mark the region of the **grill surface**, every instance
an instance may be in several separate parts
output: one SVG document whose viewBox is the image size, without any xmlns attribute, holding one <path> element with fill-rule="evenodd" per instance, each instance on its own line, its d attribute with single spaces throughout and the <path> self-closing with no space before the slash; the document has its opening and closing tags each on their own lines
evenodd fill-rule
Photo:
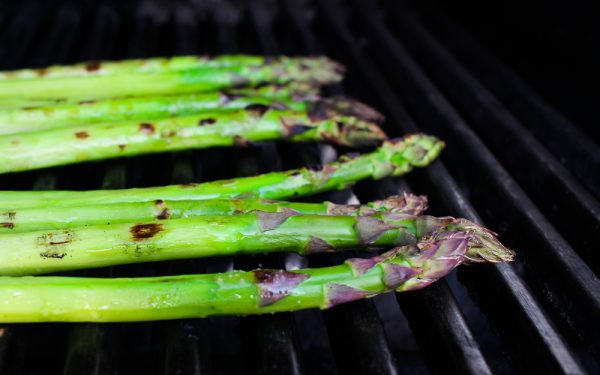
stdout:
<svg viewBox="0 0 600 375">
<path fill-rule="evenodd" d="M 600 150 L 591 141 L 451 20 L 438 11 L 365 1 L 253 1 L 243 5 L 217 1 L 133 2 L 42 2 L 0 3 L 0 69 L 9 69 L 88 60 L 200 53 L 328 54 L 349 66 L 344 85 L 330 88 L 330 93 L 352 95 L 382 110 L 387 115 L 386 130 L 390 136 L 421 130 L 443 137 L 449 144 L 440 161 L 405 178 L 357 184 L 356 188 L 312 198 L 343 202 L 369 201 L 406 190 L 429 195 L 432 214 L 460 216 L 485 223 L 498 231 L 505 243 L 518 251 L 518 261 L 509 265 L 465 267 L 421 292 L 383 296 L 338 307 L 326 312 L 310 311 L 254 317 L 216 317 L 207 319 L 135 324 L 35 324 L 0 326 L 0 372 L 9 374 L 206 373 L 471 373 L 577 373 L 599 372 L 600 306 L 599 257 L 593 242 L 600 228 L 599 181 Z M 220 179 L 325 162 L 334 159 L 338 152 L 330 146 L 265 143 L 249 150 L 218 149 L 149 156 L 0 176 L 1 189 L 86 189 L 148 186 Z M 286 255 L 225 258 L 118 267 L 76 273 L 97 276 L 134 276 L 226 271 L 233 268 L 322 266 L 343 260 L 348 254 L 308 258 Z"/>
</svg>

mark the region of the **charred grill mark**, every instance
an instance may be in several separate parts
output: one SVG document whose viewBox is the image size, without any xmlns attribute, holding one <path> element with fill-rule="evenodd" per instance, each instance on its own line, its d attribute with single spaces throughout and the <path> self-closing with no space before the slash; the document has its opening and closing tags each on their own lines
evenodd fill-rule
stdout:
<svg viewBox="0 0 600 375">
<path fill-rule="evenodd" d="M 14 211 L 8 211 L 4 213 L 3 214 L 3 215 L 6 219 L 8 221 L 14 222 L 16 216 L 16 212 Z"/>
<path fill-rule="evenodd" d="M 139 131 L 146 134 L 153 134 L 155 131 L 155 127 L 153 124 L 149 123 L 140 123 L 139 126 Z"/>
<path fill-rule="evenodd" d="M 66 255 L 66 253 L 58 253 L 46 251 L 47 252 L 40 253 L 40 257 L 45 258 L 63 259 Z"/>
<path fill-rule="evenodd" d="M 253 146 L 253 143 L 245 138 L 241 136 L 237 135 L 236 134 L 233 138 L 233 145 L 237 147 L 249 147 Z"/>
<path fill-rule="evenodd" d="M 292 293 L 295 288 L 302 282 L 309 278 L 310 275 L 299 273 L 285 271 L 264 269 L 253 270 L 254 277 L 254 281 L 257 285 L 259 290 L 259 306 L 263 307 L 271 305 Z"/>
<path fill-rule="evenodd" d="M 118 145 L 119 151 L 124 151 L 126 147 L 126 145 L 124 144 L 120 144 Z"/>
<path fill-rule="evenodd" d="M 136 224 L 130 228 L 130 232 L 133 240 L 135 241 L 139 241 L 151 238 L 157 234 L 164 229 L 164 225 L 160 224 L 150 223 L 152 224 Z"/>
<path fill-rule="evenodd" d="M 254 104 L 250 104 L 248 105 L 243 109 L 247 112 L 252 116 L 259 119 L 260 118 L 269 110 L 269 107 L 265 105 L 256 103 Z"/>
<path fill-rule="evenodd" d="M 41 69 L 37 69 L 36 72 L 39 77 L 43 77 L 43 76 L 47 75 L 48 71 L 48 69 L 46 68 L 39 68 Z"/>
<path fill-rule="evenodd" d="M 74 133 L 76 138 L 81 139 L 87 139 L 89 137 L 89 133 L 86 131 L 81 131 Z"/>
<path fill-rule="evenodd" d="M 212 118 L 203 118 L 205 119 L 201 119 L 198 124 L 199 126 L 203 126 L 212 125 L 216 123 L 217 121 L 216 119 Z"/>
<path fill-rule="evenodd" d="M 195 183 L 187 183 L 183 184 L 180 184 L 179 187 L 184 188 L 192 188 L 197 186 L 197 184 Z"/>
<path fill-rule="evenodd" d="M 45 250 L 39 253 L 41 258 L 51 258 L 60 259 L 64 258 L 67 254 L 65 250 L 67 249 L 66 245 L 72 242 L 74 238 L 74 233 L 70 230 L 65 230 L 61 231 L 44 233 L 36 238 L 36 242 L 38 246 L 44 247 Z"/>
<path fill-rule="evenodd" d="M 85 65 L 85 70 L 88 72 L 93 72 L 98 71 L 101 67 L 101 66 L 100 62 L 90 62 Z"/>
<path fill-rule="evenodd" d="M 78 102 L 79 105 L 89 105 L 94 104 L 97 102 L 94 100 L 83 100 Z"/>
<path fill-rule="evenodd" d="M 13 222 L 0 222 L 0 227 L 11 229 L 13 229 L 15 225 Z"/>
</svg>

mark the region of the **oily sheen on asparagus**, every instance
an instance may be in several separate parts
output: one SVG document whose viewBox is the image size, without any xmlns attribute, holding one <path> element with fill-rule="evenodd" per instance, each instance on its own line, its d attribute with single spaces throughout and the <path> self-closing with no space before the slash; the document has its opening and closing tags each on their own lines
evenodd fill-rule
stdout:
<svg viewBox="0 0 600 375">
<path fill-rule="evenodd" d="M 241 198 L 286 199 L 314 194 L 321 192 L 343 189 L 363 179 L 379 179 L 391 176 L 399 176 L 409 172 L 415 167 L 425 167 L 437 158 L 444 146 L 442 141 L 432 136 L 420 134 L 412 134 L 402 138 L 387 141 L 373 152 L 357 156 L 346 157 L 317 169 L 304 168 L 278 172 L 273 172 L 255 176 L 195 184 L 173 185 L 160 187 L 87 191 L 0 191 L 0 222 L 10 222 L 10 216 L 18 216 L 18 209 L 28 207 L 45 207 L 52 209 L 59 207 L 70 207 L 94 204 L 104 204 L 126 202 L 145 202 L 159 200 L 192 200 L 226 198 Z"/>
<path fill-rule="evenodd" d="M 97 74 L 81 76 L 57 76 L 52 78 L 8 79 L 0 80 L 0 105 L 4 102 L 14 105 L 21 101 L 25 106 L 27 101 L 64 100 L 68 101 L 79 100 L 93 100 L 105 98 L 175 94 L 213 91 L 232 88 L 251 87 L 266 83 L 283 84 L 290 82 L 303 82 L 318 85 L 332 84 L 341 81 L 344 70 L 341 65 L 324 57 L 288 58 L 263 59 L 262 63 L 256 65 L 246 64 L 238 64 L 223 66 L 195 66 L 178 69 L 161 69 L 145 74 Z M 98 70 L 102 68 L 102 64 L 98 64 Z"/>
<path fill-rule="evenodd" d="M 268 56 L 252 55 L 222 55 L 216 56 L 199 55 L 193 56 L 158 57 L 139 59 L 131 59 L 116 61 L 91 61 L 68 65 L 58 65 L 37 69 L 25 69 L 0 72 L 0 80 L 39 79 L 74 77 L 82 77 L 124 75 L 138 74 L 161 73 L 192 69 L 214 68 L 242 66 L 260 66 L 277 61 L 287 65 L 306 64 L 313 64 L 317 58 L 307 57 Z"/>
<path fill-rule="evenodd" d="M 155 220 L 170 220 L 200 216 L 245 214 L 258 211 L 272 213 L 294 212 L 307 215 L 335 215 L 364 216 L 371 215 L 379 211 L 417 215 L 425 210 L 427 203 L 426 197 L 407 194 L 401 196 L 392 196 L 385 199 L 368 203 L 364 205 L 341 205 L 330 202 L 312 203 L 291 202 L 264 200 L 252 198 L 248 199 L 223 199 L 167 201 L 161 200 L 146 202 L 129 202 L 71 207 L 56 207 L 50 210 L 46 208 L 24 208 L 5 218 L 5 222 L 0 222 L 0 234 L 36 231 L 51 229 L 63 229 L 106 224 L 131 223 Z"/>
<path fill-rule="evenodd" d="M 369 111 L 363 119 L 358 112 L 354 117 L 327 106 L 314 108 L 328 108 L 318 112 L 306 111 L 276 110 L 259 104 L 249 106 L 241 110 L 225 111 L 213 110 L 190 116 L 169 118 L 152 121 L 130 121 L 84 125 L 33 132 L 0 136 L 0 173 L 23 171 L 47 167 L 126 156 L 189 149 L 198 149 L 222 146 L 248 146 L 253 142 L 273 140 L 284 140 L 293 142 L 324 141 L 350 147 L 365 147 L 377 145 L 387 137 L 376 124 L 369 120 L 373 111 Z"/>
<path fill-rule="evenodd" d="M 347 99 L 340 101 L 336 98 L 319 100 L 318 88 L 305 85 L 295 84 L 291 85 L 271 85 L 255 88 L 213 92 L 122 98 L 114 98 L 99 100 L 89 100 L 71 103 L 46 103 L 40 106 L 30 105 L 26 107 L 0 107 L 0 134 L 14 134 L 69 126 L 131 120 L 147 120 L 164 117 L 185 116 L 209 110 L 223 110 L 242 109 L 252 105 L 262 105 L 278 109 L 287 109 L 299 111 L 308 111 L 311 105 L 322 105 L 337 106 L 342 110 L 347 107 L 346 102 L 353 108 L 361 104 Z"/>
<path fill-rule="evenodd" d="M 136 278 L 93 278 L 44 276 L 0 277 L 0 322 L 68 322 L 85 321 L 108 322 L 158 320 L 203 317 L 214 315 L 238 315 L 259 314 L 315 308 L 326 309 L 339 304 L 373 296 L 393 290 L 400 292 L 420 289 L 434 282 L 462 263 L 493 262 L 511 261 L 514 253 L 502 246 L 491 232 L 473 223 L 464 224 L 452 230 L 434 231 L 412 244 L 394 249 L 372 259 L 352 258 L 337 266 L 289 271 L 281 270 L 259 269 L 247 272 L 241 271 L 213 274 Z"/>
<path fill-rule="evenodd" d="M 55 272 L 145 262 L 217 256 L 280 252 L 294 252 L 305 255 L 353 249 L 386 247 L 413 244 L 420 238 L 435 232 L 466 230 L 473 224 L 464 220 L 447 217 L 418 216 L 380 212 L 367 216 L 335 216 L 303 215 L 290 210 L 275 213 L 260 211 L 239 215 L 205 216 L 167 221 L 158 220 L 147 222 L 91 226 L 87 227 L 0 235 L 2 250 L 0 254 L 0 275 L 32 275 Z"/>
</svg>

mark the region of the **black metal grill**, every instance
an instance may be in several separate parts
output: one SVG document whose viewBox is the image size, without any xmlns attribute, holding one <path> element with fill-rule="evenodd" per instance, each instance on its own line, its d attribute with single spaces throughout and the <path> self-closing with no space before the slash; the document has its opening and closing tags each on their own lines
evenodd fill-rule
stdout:
<svg viewBox="0 0 600 375">
<path fill-rule="evenodd" d="M 390 136 L 421 130 L 441 136 L 449 144 L 440 161 L 405 178 L 361 183 L 352 189 L 312 198 L 341 202 L 370 200 L 407 190 L 429 195 L 432 214 L 460 216 L 485 223 L 500 232 L 501 239 L 518 252 L 519 260 L 509 265 L 465 267 L 420 292 L 383 296 L 342 306 L 323 312 L 314 310 L 255 317 L 214 317 L 206 319 L 134 324 L 33 324 L 0 326 L 0 372 L 4 374 L 207 373 L 446 373 L 580 373 L 600 371 L 600 282 L 597 277 L 600 265 L 594 233 L 600 233 L 599 177 L 600 150 L 572 124 L 542 100 L 530 88 L 440 11 L 399 5 L 394 2 L 350 1 L 262 0 L 239 4 L 220 1 L 52 2 L 32 1 L 0 3 L 0 69 L 10 69 L 84 60 L 203 53 L 326 54 L 343 62 L 350 69 L 343 86 L 329 88 L 331 93 L 355 96 L 382 110 L 387 115 L 386 130 Z M 148 186 L 211 180 L 321 163 L 335 158 L 336 150 L 329 146 L 264 143 L 248 150 L 218 149 L 149 156 L 0 176 L 1 189 L 84 189 Z M 347 254 L 306 259 L 292 254 L 157 263 L 88 271 L 76 274 L 100 276 L 132 276 L 224 271 L 234 268 L 319 266 L 341 261 Z"/>
</svg>

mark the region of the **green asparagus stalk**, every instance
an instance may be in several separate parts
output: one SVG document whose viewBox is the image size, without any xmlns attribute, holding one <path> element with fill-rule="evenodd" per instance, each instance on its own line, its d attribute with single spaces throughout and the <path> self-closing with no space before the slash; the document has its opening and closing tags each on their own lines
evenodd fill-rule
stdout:
<svg viewBox="0 0 600 375">
<path fill-rule="evenodd" d="M 276 57 L 244 55 L 220 55 L 218 56 L 184 56 L 132 59 L 117 61 L 91 61 L 69 65 L 58 65 L 37 69 L 26 69 L 0 72 L 0 80 L 35 79 L 78 77 L 122 75 L 160 73 L 183 70 L 209 68 L 216 68 L 242 66 L 260 66 L 277 61 L 289 64 L 313 63 L 316 58 L 308 57 L 288 57 L 282 56 Z"/>
<path fill-rule="evenodd" d="M 224 111 L 208 111 L 192 116 L 162 119 L 150 122 L 129 121 L 76 126 L 28 133 L 0 136 L 0 173 L 22 171 L 87 161 L 160 152 L 226 146 L 247 146 L 256 141 L 285 140 L 294 142 L 315 141 L 325 141 L 349 147 L 366 147 L 378 144 L 387 137 L 375 123 L 355 116 L 346 116 L 335 109 L 323 112 L 276 110 L 260 105 L 251 105 L 242 110 Z"/>
<path fill-rule="evenodd" d="M 0 235 L 3 250 L 0 254 L 0 275 L 30 275 L 135 263 L 229 255 L 281 252 L 294 252 L 305 255 L 344 250 L 414 244 L 418 239 L 433 232 L 464 230 L 462 220 L 446 217 L 417 216 L 379 212 L 369 216 L 337 216 L 303 215 L 291 210 L 273 213 L 259 211 L 247 214 L 220 216 L 202 216 L 185 219 L 91 226 L 87 227 Z"/>
<path fill-rule="evenodd" d="M 138 321 L 204 317 L 214 315 L 242 315 L 270 313 L 314 308 L 327 309 L 339 304 L 373 296 L 393 290 L 402 292 L 420 289 L 438 280 L 462 263 L 511 261 L 514 254 L 499 243 L 492 233 L 475 224 L 462 221 L 462 228 L 451 231 L 433 231 L 415 244 L 397 248 L 370 259 L 354 258 L 334 267 L 295 270 L 291 271 L 260 269 L 248 272 L 237 271 L 215 274 L 138 278 L 86 278 L 42 276 L 38 277 L 0 277 L 0 322 L 96 321 L 101 322 Z"/>
<path fill-rule="evenodd" d="M 392 196 L 382 200 L 369 203 L 365 205 L 339 205 L 331 202 L 313 203 L 308 203 L 262 200 L 258 199 L 231 199 L 201 200 L 191 201 L 187 200 L 175 201 L 131 202 L 73 207 L 56 207 L 51 210 L 44 208 L 26 208 L 16 211 L 9 217 L 5 215 L 4 221 L 0 223 L 0 234 L 7 233 L 18 233 L 45 230 L 64 229 L 96 225 L 141 222 L 156 220 L 169 220 L 202 216 L 244 214 L 258 211 L 272 213 L 294 212 L 305 215 L 333 215 L 368 216 L 380 211 L 384 212 L 403 213 L 414 215 L 420 215 L 426 208 L 427 202 L 426 197 L 409 194 L 401 196 Z"/>
<path fill-rule="evenodd" d="M 69 100 L 90 100 L 115 97 L 142 96 L 213 91 L 230 88 L 251 87 L 265 83 L 284 84 L 291 82 L 305 82 L 318 85 L 336 83 L 342 79 L 343 69 L 339 64 L 326 58 L 306 58 L 301 60 L 291 59 L 276 59 L 260 65 L 236 65 L 230 66 L 160 71 L 149 74 L 96 75 L 85 77 L 60 77 L 48 79 L 30 79 L 0 80 L 0 102 L 6 99 L 10 102 L 17 98 L 24 100 L 64 99 Z"/>
<path fill-rule="evenodd" d="M 314 113 L 325 109 L 334 110 L 347 114 L 359 113 L 364 116 L 370 114 L 369 120 L 378 121 L 382 119 L 381 115 L 362 104 L 348 98 L 315 99 L 314 93 L 306 92 L 307 97 L 313 96 L 312 100 L 296 100 L 300 94 L 284 89 L 279 90 L 272 95 L 263 95 L 262 93 L 275 91 L 269 87 L 267 91 L 264 87 L 248 94 L 232 92 L 217 92 L 151 97 L 120 98 L 97 101 L 27 108 L 8 108 L 0 109 L 0 135 L 29 132 L 70 126 L 136 120 L 146 121 L 173 116 L 188 116 L 208 111 L 223 110 L 239 110 L 251 106 L 265 106 L 281 110 L 290 110 Z"/>
<path fill-rule="evenodd" d="M 126 202 L 145 202 L 159 200 L 165 201 L 239 198 L 286 199 L 314 194 L 326 191 L 343 189 L 361 180 L 368 179 L 379 179 L 391 176 L 399 176 L 409 172 L 414 167 L 423 167 L 429 165 L 440 153 L 444 145 L 442 141 L 432 136 L 420 134 L 413 134 L 400 139 L 390 140 L 371 153 L 353 157 L 346 157 L 315 170 L 304 168 L 280 172 L 273 172 L 256 176 L 210 182 L 198 184 L 173 185 L 161 187 L 87 191 L 0 191 L 0 222 L 6 222 L 11 215 L 18 215 L 18 209 L 29 207 L 47 208 L 52 210 L 58 207 L 70 207 L 97 204 L 104 204 Z"/>
<path fill-rule="evenodd" d="M 319 86 L 305 82 L 292 82 L 285 84 L 263 84 L 253 87 L 234 88 L 221 90 L 223 101 L 229 101 L 233 98 L 240 96 L 244 97 L 253 96 L 268 97 L 274 100 L 278 98 L 296 101 L 313 100 L 318 99 L 320 90 Z M 155 96 L 137 96 L 133 98 L 116 97 L 108 99 L 96 100 L 81 100 L 65 98 L 29 99 L 25 100 L 17 97 L 11 98 L 7 98 L 0 100 L 0 110 L 7 112 L 4 118 L 5 122 L 15 116 L 17 117 L 22 116 L 28 117 L 24 114 L 20 114 L 19 110 L 28 111 L 35 113 L 41 107 L 47 107 L 46 112 L 53 112 L 56 107 L 63 108 L 62 106 L 70 105 L 74 106 L 83 105 L 91 105 L 97 102 L 101 102 L 113 100 L 118 104 L 127 99 L 152 100 Z M 161 96 L 170 97 L 184 96 L 186 94 L 175 94 L 169 93 Z M 33 116 L 32 121 L 39 117 Z M 191 98 L 194 93 L 188 94 Z M 46 118 L 40 114 L 41 118 Z"/>
</svg>

